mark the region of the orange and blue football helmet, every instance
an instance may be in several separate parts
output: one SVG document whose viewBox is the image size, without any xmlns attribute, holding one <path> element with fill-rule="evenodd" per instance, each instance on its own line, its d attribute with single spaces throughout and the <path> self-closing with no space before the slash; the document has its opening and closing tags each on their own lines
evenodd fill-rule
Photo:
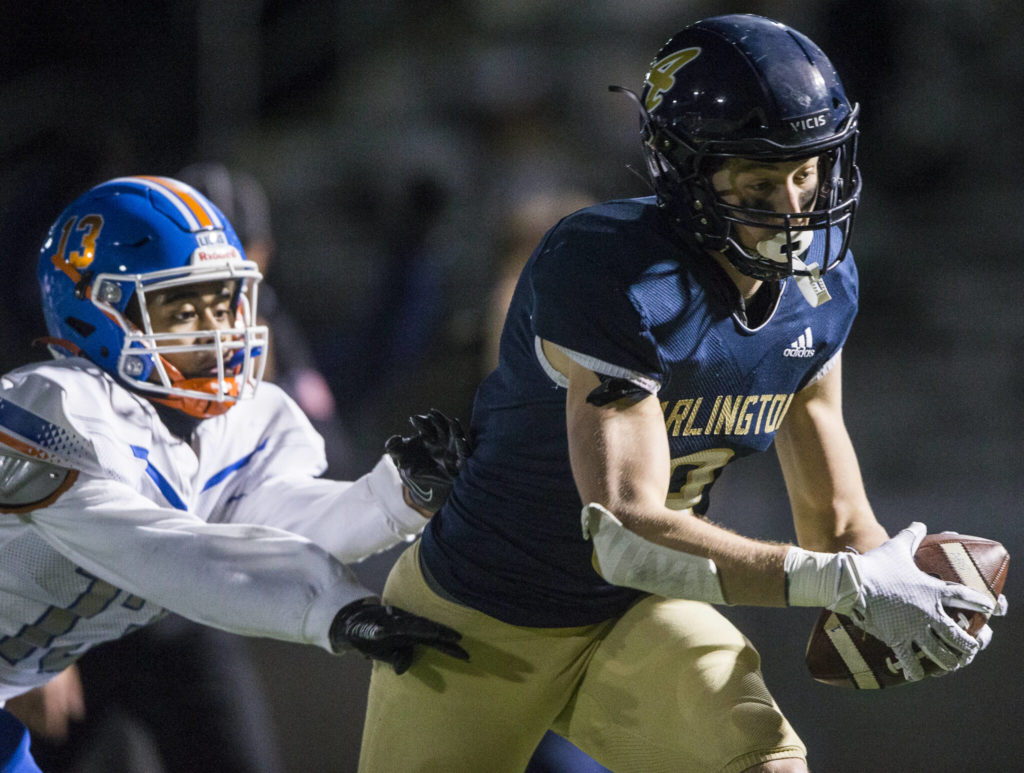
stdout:
<svg viewBox="0 0 1024 773">
<path fill-rule="evenodd" d="M 38 275 L 51 352 L 59 356 L 84 356 L 131 389 L 200 419 L 218 415 L 252 394 L 262 379 L 268 338 L 267 328 L 256 324 L 257 290 L 262 277 L 255 263 L 249 261 L 231 225 L 216 206 L 190 186 L 167 177 L 135 176 L 114 179 L 92 188 L 67 207 L 52 226 L 39 255 Z M 235 319 L 232 329 L 204 331 L 202 336 L 184 337 L 180 334 L 153 331 L 146 303 L 146 295 L 178 286 L 217 281 L 233 282 Z M 206 351 L 216 355 L 217 373 L 197 378 L 185 378 L 163 355 L 186 351 Z"/>
</svg>

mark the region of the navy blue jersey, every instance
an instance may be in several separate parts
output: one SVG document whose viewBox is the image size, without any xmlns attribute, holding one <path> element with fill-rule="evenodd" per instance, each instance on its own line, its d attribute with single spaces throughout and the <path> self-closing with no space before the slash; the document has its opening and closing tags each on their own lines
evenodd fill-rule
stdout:
<svg viewBox="0 0 1024 773">
<path fill-rule="evenodd" d="M 581 503 L 569 465 L 564 391 L 538 352 L 540 338 L 619 369 L 658 389 L 673 461 L 668 506 L 706 512 L 710 487 L 730 460 L 768 449 L 795 393 L 810 382 L 842 347 L 857 309 L 857 276 L 851 256 L 824 277 L 833 300 L 811 309 L 791 278 L 780 284 L 775 302 L 754 330 L 738 316 L 738 293 L 721 268 L 705 253 L 685 248 L 649 198 L 609 202 L 582 210 L 559 223 L 546 236 L 525 267 L 512 300 L 501 341 L 499 367 L 479 386 L 471 419 L 475 449 L 444 508 L 428 523 L 420 553 L 429 574 L 450 596 L 510 624 L 546 627 L 591 624 L 623 612 L 641 592 L 608 584 L 591 567 L 591 544 L 581 537 Z M 820 263 L 821 238 L 816 239 L 805 261 Z"/>
</svg>

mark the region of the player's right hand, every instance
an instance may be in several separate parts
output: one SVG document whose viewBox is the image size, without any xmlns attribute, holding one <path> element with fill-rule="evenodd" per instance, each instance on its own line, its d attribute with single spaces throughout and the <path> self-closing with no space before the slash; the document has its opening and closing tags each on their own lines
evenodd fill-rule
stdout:
<svg viewBox="0 0 1024 773">
<path fill-rule="evenodd" d="M 944 671 L 951 671 L 969 664 L 980 649 L 979 640 L 967 633 L 944 609 L 950 607 L 982 612 L 988 616 L 997 610 L 990 598 L 962 584 L 941 580 L 920 570 L 914 562 L 914 555 L 927 530 L 923 524 L 916 522 L 882 545 L 863 554 L 849 553 L 838 554 L 843 566 L 839 581 L 837 601 L 827 606 L 834 611 L 848 616 L 867 632 L 891 647 L 906 678 L 911 681 L 923 678 L 925 670 L 917 655 L 918 650 Z"/>
<path fill-rule="evenodd" d="M 450 492 L 455 478 L 471 453 L 470 444 L 458 419 L 448 417 L 439 410 L 433 409 L 426 415 L 413 415 L 409 420 L 415 430 L 415 434 L 405 437 L 395 435 L 388 438 L 385 444 L 385 450 L 395 463 L 402 481 L 414 505 L 430 513 L 438 511 Z"/>
<path fill-rule="evenodd" d="M 398 675 L 404 673 L 412 663 L 416 646 L 427 646 L 460 660 L 468 660 L 470 655 L 457 643 L 462 636 L 451 628 L 392 606 L 382 604 L 372 599 L 363 599 L 347 605 L 339 611 L 331 625 L 329 636 L 333 648 L 338 653 L 350 647 L 373 659 L 389 663 Z"/>
</svg>

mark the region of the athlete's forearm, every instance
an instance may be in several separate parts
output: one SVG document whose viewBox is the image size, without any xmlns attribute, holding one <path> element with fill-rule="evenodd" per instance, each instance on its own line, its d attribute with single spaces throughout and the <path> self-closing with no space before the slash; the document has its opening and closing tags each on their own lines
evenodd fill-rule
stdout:
<svg viewBox="0 0 1024 773">
<path fill-rule="evenodd" d="M 570 455 L 576 483 L 584 504 L 597 503 L 612 513 L 626 529 L 652 543 L 689 555 L 713 560 L 726 603 L 777 607 L 786 603 L 783 561 L 788 547 L 745 538 L 695 516 L 689 511 L 672 510 L 664 505 L 670 476 L 668 447 L 660 407 L 654 395 L 631 405 L 597 407 L 586 402 L 586 391 L 598 381 L 578 371 L 571 380 L 567 402 Z M 676 595 L 687 598 L 685 586 Z"/>
<path fill-rule="evenodd" d="M 790 546 L 759 541 L 739 535 L 694 515 L 689 511 L 675 511 L 663 507 L 659 509 L 651 508 L 641 518 L 626 516 L 625 526 L 647 540 L 681 552 L 711 559 L 717 568 L 723 595 L 727 603 L 760 606 L 782 606 L 786 605 L 783 561 Z"/>
<path fill-rule="evenodd" d="M 404 500 L 401 481 L 393 463 L 383 456 L 372 471 L 350 483 L 300 476 L 270 479 L 241 499 L 230 515 L 231 522 L 270 525 L 308 538 L 345 564 L 355 562 L 415 537 L 428 521 Z"/>
<path fill-rule="evenodd" d="M 863 553 L 885 542 L 889 537 L 874 515 L 866 493 L 854 447 L 845 426 L 842 413 L 841 358 L 837 355 L 831 368 L 824 376 L 796 394 L 786 418 L 776 435 L 775 444 L 790 500 L 796 533 L 800 546 L 812 550 L 831 552 L 853 547 Z"/>
</svg>

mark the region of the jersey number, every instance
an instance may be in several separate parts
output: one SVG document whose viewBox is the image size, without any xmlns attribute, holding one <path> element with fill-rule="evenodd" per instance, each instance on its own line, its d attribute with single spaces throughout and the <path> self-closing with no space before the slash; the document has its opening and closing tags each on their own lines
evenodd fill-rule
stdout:
<svg viewBox="0 0 1024 773">
<path fill-rule="evenodd" d="M 671 488 L 665 502 L 668 507 L 678 510 L 690 509 L 699 504 L 704 496 L 706 488 L 714 481 L 718 473 L 732 458 L 735 452 L 726 448 L 715 448 L 701 451 L 671 460 L 671 486 L 675 486 L 678 479 L 686 474 L 679 489 Z"/>
<path fill-rule="evenodd" d="M 144 599 L 128 594 L 79 568 L 77 572 L 89 581 L 85 591 L 67 608 L 51 606 L 33 623 L 25 626 L 14 636 L 0 637 L 0 658 L 13 665 L 29 657 L 39 648 L 48 648 L 55 638 L 71 631 L 80 620 L 92 618 L 104 610 L 119 596 L 125 596 L 122 605 L 133 610 L 138 610 L 146 603 Z M 53 648 L 41 659 L 39 670 L 43 672 L 58 672 L 70 665 L 82 654 L 79 645 Z"/>
</svg>

